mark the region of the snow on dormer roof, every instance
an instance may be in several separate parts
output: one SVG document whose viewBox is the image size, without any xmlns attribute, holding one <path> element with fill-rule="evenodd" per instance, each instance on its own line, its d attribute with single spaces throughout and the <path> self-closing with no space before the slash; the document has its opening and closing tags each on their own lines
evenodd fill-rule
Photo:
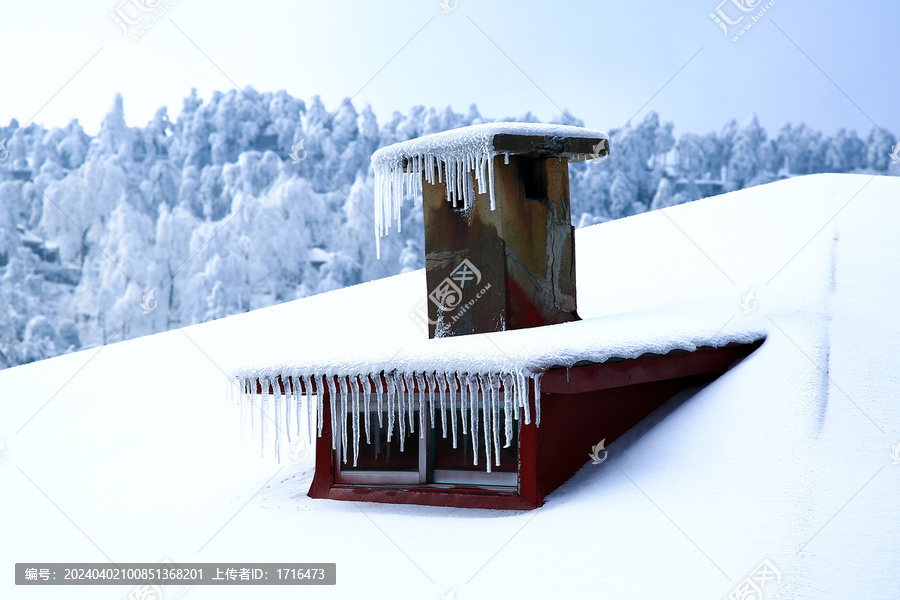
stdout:
<svg viewBox="0 0 900 600">
<path fill-rule="evenodd" d="M 386 340 L 379 331 L 356 331 L 353 336 L 345 337 L 309 332 L 310 343 L 300 344 L 292 336 L 275 336 L 255 354 L 253 361 L 233 371 L 241 389 L 242 405 L 254 406 L 258 381 L 265 397 L 271 385 L 277 406 L 280 402 L 279 380 L 298 406 L 304 398 L 310 411 L 318 410 L 320 436 L 324 406 L 321 393 L 315 402 L 310 395 L 325 388 L 329 391 L 331 415 L 353 412 L 350 431 L 340 430 L 343 456 L 347 457 L 348 436 L 354 440 L 352 456 L 355 465 L 360 431 L 360 393 L 377 392 L 380 410 L 382 400 L 401 413 L 399 421 L 410 420 L 411 403 L 403 401 L 404 393 L 421 392 L 423 404 L 419 417 L 424 425 L 425 414 L 444 414 L 445 400 L 458 391 L 462 408 L 477 401 L 481 392 L 481 402 L 503 402 L 506 423 L 484 419 L 484 445 L 504 431 L 509 444 L 512 418 L 540 424 L 540 379 L 546 370 L 619 359 L 634 359 L 646 354 L 666 354 L 676 350 L 693 351 L 701 347 L 719 347 L 734 343 L 752 343 L 765 338 L 765 329 L 759 319 L 749 318 L 722 324 L 721 315 L 729 310 L 731 299 L 717 301 L 679 303 L 657 308 L 541 327 L 437 339 L 423 338 L 415 328 L 399 329 Z M 381 281 L 354 287 L 359 302 L 368 301 Z M 405 287 L 397 284 L 390 300 L 395 303 Z M 332 444 L 337 444 L 335 423 L 332 419 Z M 328 338 L 338 343 L 317 343 Z M 471 418 L 477 418 L 477 411 L 468 411 Z"/>
</svg>

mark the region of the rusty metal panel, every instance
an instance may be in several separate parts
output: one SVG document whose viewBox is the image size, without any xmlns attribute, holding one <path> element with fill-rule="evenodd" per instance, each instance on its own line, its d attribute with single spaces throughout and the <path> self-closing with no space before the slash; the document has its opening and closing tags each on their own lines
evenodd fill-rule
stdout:
<svg viewBox="0 0 900 600">
<path fill-rule="evenodd" d="M 425 233 L 426 277 L 428 296 L 429 334 L 430 338 L 506 330 L 506 296 L 504 292 L 506 276 L 505 245 L 501 235 L 500 212 L 490 210 L 490 200 L 487 194 L 479 194 L 476 203 L 467 211 L 454 207 L 446 198 L 446 187 L 444 183 L 428 184 L 423 178 L 423 202 Z"/>
<path fill-rule="evenodd" d="M 429 184 L 423 177 L 423 204 L 425 227 L 426 277 L 429 296 L 429 337 L 443 337 L 530 327 L 578 320 L 575 285 L 574 230 L 571 224 L 567 159 L 514 154 L 506 161 L 502 155 L 494 158 L 496 209 L 491 212 L 488 194 L 478 194 L 475 204 L 467 210 L 455 208 L 446 199 L 446 186 L 442 183 Z"/>
</svg>

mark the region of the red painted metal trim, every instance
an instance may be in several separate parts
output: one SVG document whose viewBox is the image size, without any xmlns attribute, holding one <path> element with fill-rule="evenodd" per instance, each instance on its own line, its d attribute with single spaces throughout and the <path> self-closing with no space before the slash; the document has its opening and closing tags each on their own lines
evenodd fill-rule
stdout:
<svg viewBox="0 0 900 600">
<path fill-rule="evenodd" d="M 351 501 L 512 510 L 529 510 L 542 506 L 544 497 L 574 473 L 586 460 L 587 441 L 579 447 L 579 461 L 574 461 L 562 478 L 559 473 L 547 480 L 550 471 L 559 469 L 546 461 L 554 454 L 547 449 L 542 450 L 541 445 L 548 442 L 549 431 L 544 432 L 533 422 L 527 425 L 521 422 L 519 433 L 518 491 L 502 491 L 471 487 L 399 486 L 375 486 L 336 484 L 334 480 L 334 453 L 332 448 L 330 410 L 323 412 L 322 434 L 316 441 L 316 469 L 308 495 L 314 498 Z M 720 348 L 702 347 L 693 352 L 672 352 L 666 355 L 648 356 L 620 361 L 548 371 L 542 378 L 542 395 L 546 394 L 548 404 L 574 394 L 588 394 L 616 388 L 629 388 L 635 393 L 642 389 L 673 388 L 658 396 L 660 404 L 680 387 L 676 380 L 688 381 L 695 380 L 697 375 L 715 375 L 725 371 L 758 348 L 764 341 L 760 340 L 750 344 L 731 344 Z M 323 385 L 322 398 L 325 403 L 329 398 L 329 390 Z M 617 389 L 616 395 L 629 394 L 626 389 Z M 620 435 L 610 432 L 608 442 Z M 590 402 L 604 402 L 605 395 Z M 386 383 L 382 375 L 381 382 L 386 392 Z M 529 388 L 532 403 L 535 391 Z M 374 381 L 370 391 L 376 391 Z M 658 386 L 644 386 L 656 382 Z"/>
<path fill-rule="evenodd" d="M 514 277 L 507 275 L 505 282 L 507 290 L 507 300 L 506 304 L 507 316 L 506 329 L 510 330 L 536 327 L 554 324 L 545 319 L 536 305 L 524 291 Z M 572 320 L 579 320 L 574 315 Z"/>
<path fill-rule="evenodd" d="M 330 490 L 334 483 L 334 470 L 333 459 L 330 410 L 322 410 L 322 435 L 316 438 L 315 463 L 314 476 L 308 494 L 311 498 L 327 498 Z M 327 389 L 323 395 L 323 401 L 328 397 Z"/>
<path fill-rule="evenodd" d="M 544 492 L 539 475 L 540 456 L 539 451 L 540 433 L 534 419 L 527 425 L 523 421 L 517 424 L 519 428 L 518 438 L 519 442 L 518 463 L 519 493 L 522 499 L 534 507 L 538 507 L 543 505 Z M 533 406 L 534 398 L 534 389 L 529 386 L 529 401 Z M 524 418 L 520 414 L 520 419 Z"/>
<path fill-rule="evenodd" d="M 714 372 L 723 372 L 758 348 L 765 340 L 761 340 L 748 344 L 731 344 L 721 347 L 701 347 L 692 352 L 674 351 L 664 355 L 647 356 L 638 358 L 563 369 L 555 369 L 546 372 L 541 380 L 541 390 L 549 393 L 564 394 L 572 394 L 595 391 Z"/>
<path fill-rule="evenodd" d="M 310 491 L 310 496 L 335 500 L 419 505 L 508 510 L 529 510 L 539 507 L 542 503 L 536 503 L 513 492 L 504 492 L 474 488 L 456 487 L 447 489 L 430 487 L 375 486 L 343 485 L 339 484 L 331 487 L 325 496 L 314 496 Z"/>
<path fill-rule="evenodd" d="M 538 477 L 540 457 L 538 451 L 539 433 L 534 421 L 527 425 L 522 422 L 519 432 L 519 468 L 518 472 L 519 482 L 519 494 L 523 501 L 533 507 L 542 507 L 544 494 Z"/>
</svg>

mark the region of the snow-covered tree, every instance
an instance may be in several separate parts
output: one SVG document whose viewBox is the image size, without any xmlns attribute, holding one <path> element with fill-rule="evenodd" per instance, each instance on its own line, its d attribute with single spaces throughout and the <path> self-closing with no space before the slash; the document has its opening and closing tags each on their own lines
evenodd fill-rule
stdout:
<svg viewBox="0 0 900 600">
<path fill-rule="evenodd" d="M 894 145 L 897 141 L 892 133 L 877 126 L 873 126 L 867 138 L 867 165 L 869 169 L 878 172 L 882 172 L 887 171 L 891 161 L 890 156 Z"/>
<path fill-rule="evenodd" d="M 116 95 L 96 137 L 86 134 L 76 120 L 61 128 L 47 129 L 33 123 L 23 128 L 14 120 L 0 130 L 7 154 L 0 171 L 0 368 L 92 345 L 195 323 L 423 267 L 422 210 L 403 210 L 402 233 L 383 239 L 381 261 L 374 254 L 372 153 L 380 146 L 440 131 L 490 121 L 473 104 L 462 113 L 446 107 L 415 106 L 380 123 L 369 105 L 359 110 L 347 99 L 330 108 L 317 96 L 306 102 L 283 91 L 261 92 L 248 88 L 215 93 L 203 100 L 193 89 L 176 117 L 162 107 L 144 127 L 128 126 L 125 100 Z M 611 133 L 611 158 L 569 165 L 573 219 L 584 226 L 700 198 L 698 183 L 731 189 L 773 181 L 788 164 L 790 174 L 834 171 L 887 173 L 894 136 L 874 127 L 865 140 L 843 129 L 828 138 L 802 124 L 784 126 L 770 139 L 755 117 L 742 127 L 732 120 L 717 132 L 675 135 L 674 125 L 652 113 Z M 581 126 L 579 118 L 566 111 L 551 120 Z M 506 120 L 537 121 L 530 112 Z M 302 160 L 291 159 L 294 147 Z M 666 160 L 674 148 L 675 162 Z"/>
</svg>

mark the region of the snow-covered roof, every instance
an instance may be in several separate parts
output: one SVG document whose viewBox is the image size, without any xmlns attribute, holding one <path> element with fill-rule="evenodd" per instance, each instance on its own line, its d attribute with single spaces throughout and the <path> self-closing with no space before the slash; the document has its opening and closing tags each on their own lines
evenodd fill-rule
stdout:
<svg viewBox="0 0 900 600">
<path fill-rule="evenodd" d="M 424 331 L 407 330 L 407 335 L 380 336 L 343 329 L 340 322 L 320 322 L 332 338 L 345 341 L 336 347 L 297 344 L 292 338 L 276 337 L 261 346 L 255 361 L 234 370 L 248 405 L 256 405 L 254 398 L 258 380 L 267 394 L 270 384 L 278 397 L 278 379 L 297 392 L 296 403 L 311 402 L 310 391 L 329 386 L 333 414 L 341 414 L 349 404 L 356 416 L 351 422 L 351 432 L 341 432 L 345 461 L 347 456 L 347 434 L 356 438 L 360 411 L 367 412 L 358 402 L 347 402 L 361 391 L 381 390 L 382 376 L 387 380 L 389 401 L 404 390 L 429 392 L 425 401 L 432 415 L 438 406 L 444 412 L 444 394 L 460 389 L 464 396 L 481 391 L 485 399 L 499 397 L 498 390 L 503 386 L 505 443 L 510 444 L 512 418 L 530 423 L 532 411 L 540 426 L 540 377 L 548 369 L 639 357 L 648 354 L 666 354 L 675 350 L 693 351 L 700 347 L 719 347 L 734 343 L 751 343 L 765 338 L 765 328 L 756 318 L 723 324 L 719 317 L 730 303 L 730 298 L 714 302 L 708 300 L 526 329 L 434 339 L 428 339 Z M 349 306 L 368 312 L 371 283 L 356 286 Z M 486 418 L 484 441 L 486 456 L 491 457 L 489 446 L 497 424 Z M 397 302 L 411 305 L 419 295 L 411 290 L 406 298 L 396 297 Z M 323 412 L 322 396 L 316 402 L 319 416 Z M 358 455 L 358 443 L 353 446 L 353 465 Z M 411 407 L 399 402 L 403 414 Z M 332 444 L 337 443 L 332 422 Z M 533 407 L 528 395 L 534 391 Z M 485 470 L 492 471 L 489 459 Z M 472 460 L 478 465 L 477 451 Z M 394 319 L 408 319 L 395 314 Z M 308 391 L 302 398 L 300 389 Z"/>
<path fill-rule="evenodd" d="M 293 438 L 281 465 L 260 456 L 260 440 L 241 435 L 236 412 L 222 407 L 223 371 L 256 362 L 265 343 L 329 348 L 366 344 L 369 336 L 424 334 L 413 319 L 405 319 L 409 294 L 425 301 L 425 275 L 415 272 L 367 284 L 373 313 L 352 310 L 356 287 L 0 371 L 0 488 L 1 564 L 11 565 L 29 556 L 48 561 L 161 560 L 192 562 L 283 559 L 295 555 L 339 563 L 341 597 L 442 597 L 455 588 L 455 597 L 585 597 L 597 594 L 599 570 L 605 595 L 624 597 L 725 598 L 766 557 L 780 570 L 781 582 L 770 581 L 764 597 L 839 598 L 896 598 L 900 527 L 896 500 L 900 495 L 900 386 L 896 318 L 900 281 L 894 274 L 900 255 L 900 178 L 820 174 L 787 180 L 577 230 L 579 313 L 590 320 L 712 298 L 732 299 L 717 317 L 727 329 L 754 318 L 767 330 L 767 342 L 742 363 L 700 391 L 666 405 L 612 444 L 606 462 L 592 465 L 585 447 L 585 467 L 530 513 L 332 502 L 307 498 L 316 455 L 303 438 Z M 95 586 L 68 586 L 66 598 L 96 599 Z M 9 570 L 0 583 L 1 597 L 22 595 Z M 273 585 L 271 597 L 289 597 L 296 589 Z M 319 323 L 343 323 L 340 333 Z"/>
<path fill-rule="evenodd" d="M 319 247 L 314 247 L 309 249 L 308 258 L 311 263 L 324 263 L 328 261 L 332 258 L 333 254 Z"/>
<path fill-rule="evenodd" d="M 665 354 L 675 350 L 692 351 L 701 346 L 719 347 L 732 343 L 749 343 L 765 337 L 765 328 L 756 318 L 725 324 L 718 318 L 730 299 L 715 301 L 683 303 L 566 323 L 509 331 L 432 339 L 423 331 L 398 326 L 396 335 L 388 337 L 373 336 L 357 331 L 343 331 L 340 322 L 324 321 L 321 326 L 346 343 L 336 345 L 298 345 L 291 339 L 272 340 L 258 348 L 253 360 L 236 368 L 233 374 L 239 378 L 276 378 L 280 375 L 308 375 L 365 376 L 396 371 L 403 373 L 439 372 L 524 374 L 530 378 L 552 368 L 568 368 L 580 363 L 601 363 L 611 359 L 636 358 L 644 354 Z M 363 284 L 355 288 L 354 299 L 359 310 L 367 310 L 368 286 Z M 410 290 L 408 298 L 396 300 L 410 305 L 419 296 Z M 408 319 L 406 315 L 394 315 L 400 319 Z"/>
<path fill-rule="evenodd" d="M 571 161 L 602 157 L 608 155 L 608 137 L 601 131 L 571 126 L 534 123 L 501 122 L 474 125 L 425 136 L 381 148 L 372 155 L 372 162 L 375 174 L 375 216 L 376 244 L 389 231 L 392 220 L 397 222 L 399 229 L 401 204 L 410 196 L 416 199 L 420 198 L 423 174 L 429 184 L 447 180 L 447 198 L 455 207 L 460 204 L 467 209 L 475 200 L 476 194 L 489 194 L 491 209 L 495 208 L 493 157 L 503 153 L 507 162 L 510 154 L 537 152 L 548 152 Z"/>
<path fill-rule="evenodd" d="M 511 331 L 430 339 L 423 328 L 409 328 L 410 316 L 421 320 L 428 311 L 418 309 L 427 290 L 422 275 L 415 287 L 394 282 L 390 290 L 381 290 L 382 282 L 365 283 L 343 292 L 339 304 L 372 320 L 361 328 L 343 319 L 319 319 L 305 335 L 315 337 L 317 344 L 297 344 L 295 338 L 276 336 L 257 347 L 250 360 L 232 368 L 243 400 L 246 393 L 252 406 L 258 382 L 266 395 L 271 388 L 281 403 L 278 380 L 299 396 L 290 402 L 312 402 L 309 391 L 329 387 L 332 413 L 363 391 L 381 390 L 384 376 L 389 402 L 402 391 L 427 390 L 432 415 L 439 391 L 442 410 L 444 392 L 496 394 L 502 385 L 505 414 L 529 423 L 532 412 L 540 425 L 540 376 L 549 369 L 684 350 L 755 342 L 765 337 L 765 327 L 751 319 L 723 323 L 719 317 L 733 303 L 731 298 L 706 298 L 681 305 L 670 305 L 554 325 Z M 491 157 L 517 143 L 497 144 L 497 135 L 536 136 L 544 143 L 549 139 L 605 140 L 603 133 L 574 127 L 505 123 L 474 126 L 416 139 L 379 150 L 372 161 L 382 177 L 405 176 L 405 172 L 434 176 L 436 162 L 454 163 L 462 170 L 449 169 L 465 179 L 473 168 L 484 185 Z M 368 412 L 353 400 L 353 429 L 360 423 L 359 411 Z M 486 447 L 496 426 L 486 422 Z M 301 301 L 295 308 L 299 313 L 308 310 Z M 323 413 L 322 397 L 317 400 L 318 415 Z M 373 325 L 376 321 L 389 331 L 385 333 Z M 380 191 L 390 196 L 390 185 Z M 301 389 L 306 390 L 306 398 L 299 398 Z M 533 408 L 528 395 L 534 390 Z M 506 433 L 509 444 L 510 428 L 507 422 Z M 593 259 L 588 254 L 576 261 Z"/>
<path fill-rule="evenodd" d="M 22 243 L 27 246 L 39 246 L 44 244 L 44 239 L 39 236 L 33 232 L 28 230 L 21 226 L 18 226 L 17 228 L 19 232 Z"/>
</svg>

